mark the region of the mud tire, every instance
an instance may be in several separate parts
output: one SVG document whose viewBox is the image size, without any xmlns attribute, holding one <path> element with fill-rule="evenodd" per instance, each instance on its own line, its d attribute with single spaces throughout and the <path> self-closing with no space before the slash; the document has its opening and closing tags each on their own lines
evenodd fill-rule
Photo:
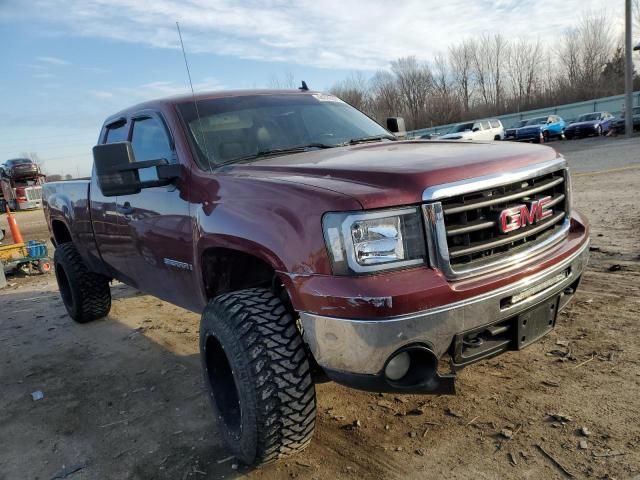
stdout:
<svg viewBox="0 0 640 480">
<path fill-rule="evenodd" d="M 79 323 L 85 323 L 108 316 L 111 306 L 111 296 L 108 277 L 89 271 L 73 243 L 64 243 L 57 247 L 54 256 L 54 265 L 56 277 L 63 303 L 68 313 L 73 320 Z"/>
<path fill-rule="evenodd" d="M 200 334 L 200 353 L 205 382 L 214 412 L 219 420 L 218 425 L 232 454 L 245 464 L 255 466 L 272 462 L 299 452 L 306 448 L 310 442 L 314 432 L 316 412 L 315 389 L 305 348 L 295 319 L 280 299 L 264 288 L 253 288 L 221 295 L 210 301 L 202 315 Z"/>
</svg>

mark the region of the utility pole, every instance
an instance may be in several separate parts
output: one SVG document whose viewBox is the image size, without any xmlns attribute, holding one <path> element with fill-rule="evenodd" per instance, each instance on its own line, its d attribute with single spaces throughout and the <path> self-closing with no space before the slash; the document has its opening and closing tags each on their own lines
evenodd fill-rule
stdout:
<svg viewBox="0 0 640 480">
<path fill-rule="evenodd" d="M 632 115 L 633 105 L 633 71 L 632 48 L 632 0 L 625 0 L 625 136 L 629 138 L 633 133 L 633 119 Z"/>
</svg>

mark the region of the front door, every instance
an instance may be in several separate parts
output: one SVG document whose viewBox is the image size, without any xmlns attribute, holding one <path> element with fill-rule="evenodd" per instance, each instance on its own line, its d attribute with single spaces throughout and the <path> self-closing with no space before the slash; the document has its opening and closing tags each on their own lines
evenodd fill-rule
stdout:
<svg viewBox="0 0 640 480">
<path fill-rule="evenodd" d="M 188 169 L 183 168 L 181 177 L 173 186 L 145 188 L 139 193 L 117 197 L 116 209 L 118 214 L 119 229 L 126 237 L 120 253 L 123 263 L 120 268 L 129 283 L 143 291 L 187 308 L 195 290 L 193 283 L 193 233 L 189 205 L 185 199 L 186 195 Z M 134 155 L 136 161 L 154 160 L 163 158 L 172 163 L 179 163 L 170 133 L 161 116 L 154 112 L 142 112 L 133 116 L 130 138 Z M 155 168 L 139 170 L 141 180 L 158 180 Z"/>
</svg>

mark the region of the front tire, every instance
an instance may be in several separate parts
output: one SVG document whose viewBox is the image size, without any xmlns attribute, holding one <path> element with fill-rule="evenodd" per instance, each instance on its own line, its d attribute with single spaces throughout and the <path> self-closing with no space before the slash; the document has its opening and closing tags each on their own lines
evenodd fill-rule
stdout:
<svg viewBox="0 0 640 480">
<path fill-rule="evenodd" d="M 63 243 L 56 248 L 54 256 L 54 264 L 56 277 L 63 302 L 68 313 L 75 322 L 85 323 L 108 316 L 111 306 L 111 296 L 108 277 L 89 271 L 73 243 Z"/>
<path fill-rule="evenodd" d="M 203 371 L 213 409 L 226 442 L 233 455 L 247 465 L 258 465 L 272 462 L 299 452 L 308 446 L 314 433 L 316 410 L 315 389 L 305 348 L 294 318 L 281 301 L 266 288 L 254 288 L 225 294 L 211 300 L 203 312 L 200 331 L 200 349 Z"/>
</svg>

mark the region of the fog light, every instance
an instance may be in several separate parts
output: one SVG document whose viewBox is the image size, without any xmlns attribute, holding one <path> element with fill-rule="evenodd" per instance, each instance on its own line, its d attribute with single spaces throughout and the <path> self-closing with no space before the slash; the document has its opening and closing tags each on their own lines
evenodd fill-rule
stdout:
<svg viewBox="0 0 640 480">
<path fill-rule="evenodd" d="M 390 359 L 385 369 L 385 374 L 388 379 L 394 381 L 400 380 L 401 378 L 405 376 L 409 369 L 410 365 L 410 356 L 408 352 L 402 352 Z"/>
</svg>

